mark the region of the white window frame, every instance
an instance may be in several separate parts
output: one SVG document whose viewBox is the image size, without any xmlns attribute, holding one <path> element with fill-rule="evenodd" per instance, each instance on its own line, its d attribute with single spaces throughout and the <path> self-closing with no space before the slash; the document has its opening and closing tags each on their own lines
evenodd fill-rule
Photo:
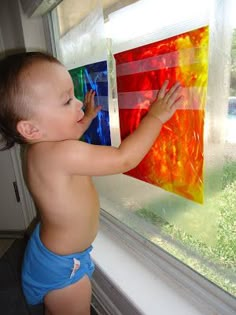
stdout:
<svg viewBox="0 0 236 315">
<path fill-rule="evenodd" d="M 127 307 L 132 307 L 141 314 L 155 314 L 148 312 L 148 308 L 161 311 L 161 315 L 176 314 L 188 315 L 203 314 L 233 315 L 236 310 L 236 302 L 235 298 L 224 291 L 159 247 L 146 240 L 135 232 L 110 215 L 101 208 L 100 230 L 94 244 L 94 248 L 92 255 L 99 270 L 95 277 L 94 283 L 99 288 L 100 283 L 98 283 L 97 279 L 101 281 L 101 275 L 106 278 L 101 285 L 105 286 L 96 292 L 98 296 L 100 291 L 105 291 L 107 296 L 112 296 L 112 302 L 119 310 L 123 310 L 122 315 L 139 314 L 125 312 Z M 164 291 L 164 295 L 158 302 L 159 293 Z M 144 295 L 148 306 L 143 301 L 142 295 Z M 141 287 L 136 284 L 142 279 L 141 283 Z M 142 274 L 138 273 L 142 265 Z M 157 306 L 164 304 L 164 308 Z M 119 313 L 110 312 L 115 315 Z M 118 302 L 115 296 L 119 297 Z M 127 280 L 127 273 L 129 277 Z"/>
<path fill-rule="evenodd" d="M 170 314 L 193 315 L 207 314 L 231 315 L 236 313 L 236 299 L 232 296 L 163 250 L 159 247 L 144 239 L 135 232 L 107 213 L 105 210 L 101 209 L 101 223 L 99 232 L 94 244 L 94 248 L 92 255 L 97 267 L 94 277 L 93 282 L 94 299 L 95 307 L 102 309 L 102 314 L 123 315 L 142 314 L 153 315 L 154 313 L 150 313 L 143 302 L 143 295 L 147 298 L 150 307 L 159 314 L 166 315 Z M 53 31 L 52 15 L 50 12 L 44 19 L 45 30 L 51 34 L 47 39 L 47 47 L 56 55 L 55 33 Z M 157 293 L 155 298 L 148 292 L 148 288 L 154 288 L 156 292 L 162 292 L 165 286 L 165 293 L 164 300 L 158 300 L 159 294 Z M 136 271 L 142 265 L 142 279 L 146 279 L 141 283 L 141 287 L 137 287 L 137 281 L 134 279 L 139 279 L 140 275 Z M 117 270 L 119 270 L 119 277 L 113 277 L 117 275 Z M 156 281 L 151 280 L 151 274 Z M 127 274 L 131 275 L 127 280 Z M 158 305 L 162 305 L 160 310 Z"/>
</svg>

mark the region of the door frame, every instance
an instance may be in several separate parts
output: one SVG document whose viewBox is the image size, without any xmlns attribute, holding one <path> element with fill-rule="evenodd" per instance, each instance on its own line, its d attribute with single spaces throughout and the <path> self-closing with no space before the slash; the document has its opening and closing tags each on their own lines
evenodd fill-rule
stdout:
<svg viewBox="0 0 236 315">
<path fill-rule="evenodd" d="M 36 208 L 34 204 L 33 200 L 26 186 L 23 175 L 21 161 L 21 146 L 19 145 L 15 145 L 12 149 L 8 150 L 10 151 L 10 155 L 12 160 L 13 170 L 14 171 L 17 184 L 20 198 L 22 207 L 22 211 L 26 228 L 27 228 L 36 216 Z"/>
</svg>

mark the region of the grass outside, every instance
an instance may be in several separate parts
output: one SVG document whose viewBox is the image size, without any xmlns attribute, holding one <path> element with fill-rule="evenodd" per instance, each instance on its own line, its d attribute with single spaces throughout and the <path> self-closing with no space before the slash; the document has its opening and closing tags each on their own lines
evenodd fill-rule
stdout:
<svg viewBox="0 0 236 315">
<path fill-rule="evenodd" d="M 214 245 L 210 245 L 198 240 L 189 234 L 181 230 L 174 225 L 169 223 L 163 219 L 158 214 L 146 209 L 139 209 L 136 214 L 160 228 L 162 232 L 171 237 L 176 242 L 170 243 L 158 237 L 154 237 L 152 241 L 192 268 L 199 273 L 225 290 L 236 297 L 236 162 L 228 157 L 224 166 L 223 175 L 223 184 L 222 191 L 215 196 L 208 200 L 204 207 L 214 207 L 214 212 L 217 219 L 217 239 Z M 182 246 L 177 246 L 173 243 L 184 245 L 185 251 Z"/>
</svg>

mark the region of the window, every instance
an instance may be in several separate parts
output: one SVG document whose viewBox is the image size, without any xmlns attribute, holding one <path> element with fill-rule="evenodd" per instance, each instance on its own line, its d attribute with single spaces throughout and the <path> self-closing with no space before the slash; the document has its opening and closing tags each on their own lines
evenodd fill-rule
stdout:
<svg viewBox="0 0 236 315">
<path fill-rule="evenodd" d="M 97 62 L 108 60 L 108 75 L 109 87 L 108 102 L 111 138 L 112 145 L 118 145 L 120 140 L 119 94 L 117 98 L 116 64 L 113 56 L 119 53 L 205 27 L 209 27 L 208 75 L 206 100 L 204 104 L 203 163 L 203 201 L 198 202 L 171 191 L 125 174 L 94 178 L 95 184 L 100 194 L 101 208 L 152 243 L 162 248 L 233 296 L 236 296 L 235 270 L 236 262 L 236 115 L 235 109 L 236 87 L 235 67 L 236 63 L 236 31 L 232 22 L 236 11 L 233 7 L 233 1 L 201 1 L 193 2 L 182 0 L 173 2 L 152 0 L 124 1 L 127 6 L 116 6 L 118 1 L 104 1 L 104 7 L 97 7 L 95 1 L 89 2 L 79 10 L 75 9 L 79 1 L 65 0 L 54 11 L 54 31 L 58 57 L 70 70 Z M 119 8 L 112 13 L 112 8 Z"/>
</svg>

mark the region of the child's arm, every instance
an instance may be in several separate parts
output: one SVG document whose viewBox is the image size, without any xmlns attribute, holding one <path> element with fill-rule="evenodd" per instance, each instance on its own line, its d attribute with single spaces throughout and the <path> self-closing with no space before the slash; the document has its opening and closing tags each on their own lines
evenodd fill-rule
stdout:
<svg viewBox="0 0 236 315">
<path fill-rule="evenodd" d="M 96 91 L 91 90 L 90 91 L 86 93 L 84 101 L 84 108 L 85 106 L 84 113 L 85 114 L 84 116 L 80 123 L 81 123 L 82 131 L 81 137 L 86 130 L 87 130 L 90 125 L 92 121 L 97 115 L 100 110 L 101 110 L 102 106 L 95 106 L 94 100 L 95 92 Z"/>
<path fill-rule="evenodd" d="M 156 99 L 150 107 L 149 111 L 145 117 L 144 117 L 136 130 L 125 139 L 122 142 L 118 148 L 106 146 L 91 145 L 83 142 L 70 140 L 55 144 L 50 155 L 52 158 L 53 167 L 63 169 L 66 173 L 93 176 L 105 175 L 121 173 L 125 172 L 137 166 L 148 152 L 158 136 L 163 124 L 172 117 L 177 108 L 182 102 L 182 98 L 180 94 L 181 89 L 178 83 L 173 86 L 168 92 L 166 92 L 168 81 L 166 81 L 160 90 Z"/>
</svg>

